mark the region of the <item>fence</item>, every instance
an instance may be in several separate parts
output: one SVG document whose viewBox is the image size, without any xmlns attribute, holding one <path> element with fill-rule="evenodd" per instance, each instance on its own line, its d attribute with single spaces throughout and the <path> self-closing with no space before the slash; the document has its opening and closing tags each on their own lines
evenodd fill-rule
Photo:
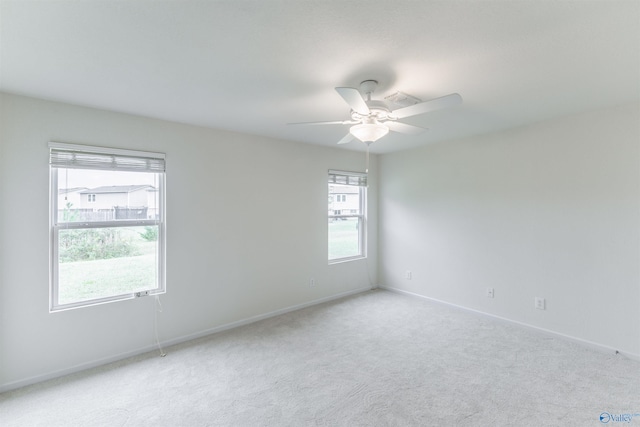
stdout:
<svg viewBox="0 0 640 427">
<path fill-rule="evenodd" d="M 90 209 L 66 209 L 58 211 L 58 222 L 91 222 L 136 219 L 148 219 L 148 207 L 119 207 L 117 206 L 111 209 L 100 209 L 96 210 Z"/>
</svg>

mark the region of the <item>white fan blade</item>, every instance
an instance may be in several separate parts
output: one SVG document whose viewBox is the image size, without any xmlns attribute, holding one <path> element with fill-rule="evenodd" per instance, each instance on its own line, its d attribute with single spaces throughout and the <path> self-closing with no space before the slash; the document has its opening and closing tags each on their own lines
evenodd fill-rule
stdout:
<svg viewBox="0 0 640 427">
<path fill-rule="evenodd" d="M 371 113 L 364 99 L 358 90 L 354 88 L 344 87 L 336 87 L 335 89 L 351 108 L 354 111 L 362 115 L 367 115 Z"/>
<path fill-rule="evenodd" d="M 309 122 L 305 122 L 287 123 L 287 125 L 316 125 L 335 124 L 347 125 L 350 124 L 355 124 L 360 123 L 354 121 L 348 120 L 344 120 L 346 121 L 325 121 Z"/>
<path fill-rule="evenodd" d="M 392 112 L 392 116 L 398 119 L 421 114 L 440 109 L 451 107 L 459 104 L 462 102 L 462 98 L 459 94 L 456 93 L 445 96 L 398 109 Z"/>
<path fill-rule="evenodd" d="M 351 133 L 349 133 L 343 137 L 337 144 L 345 144 L 351 141 L 355 138 Z"/>
<path fill-rule="evenodd" d="M 390 130 L 401 133 L 408 134 L 416 135 L 429 130 L 429 129 L 407 124 L 405 123 L 392 121 L 383 122 L 385 126 L 389 127 Z"/>
</svg>

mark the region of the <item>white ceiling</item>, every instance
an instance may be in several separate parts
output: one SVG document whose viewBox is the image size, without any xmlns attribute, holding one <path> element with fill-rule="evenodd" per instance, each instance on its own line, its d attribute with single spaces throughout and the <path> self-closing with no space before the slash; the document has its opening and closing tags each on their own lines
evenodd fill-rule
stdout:
<svg viewBox="0 0 640 427">
<path fill-rule="evenodd" d="M 640 97 L 640 1 L 552 1 L 530 0 L 495 1 L 337 0 L 124 1 L 60 0 L 56 1 L 0 0 L 0 91 L 187 123 L 333 147 L 349 131 L 345 125 L 309 126 L 286 126 L 288 122 L 349 119 L 349 107 L 333 88 L 337 86 L 357 87 L 361 80 L 375 79 L 381 82 L 374 99 L 399 90 L 426 100 L 458 91 L 463 97 L 463 105 L 403 120 L 432 130 L 417 136 L 390 134 L 372 145 L 372 152 L 385 153 L 443 140 L 499 130 L 577 112 L 638 101 Z M 340 147 L 363 150 L 364 144 L 355 141 Z"/>
</svg>

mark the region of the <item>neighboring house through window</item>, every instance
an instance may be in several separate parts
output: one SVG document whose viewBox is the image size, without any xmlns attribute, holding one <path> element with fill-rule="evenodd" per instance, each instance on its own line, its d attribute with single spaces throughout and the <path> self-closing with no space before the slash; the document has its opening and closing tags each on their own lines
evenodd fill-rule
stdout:
<svg viewBox="0 0 640 427">
<path fill-rule="evenodd" d="M 164 154 L 57 143 L 50 143 L 51 191 L 51 274 L 50 310 L 54 311 L 165 292 L 164 260 L 165 256 L 164 191 L 165 167 Z"/>
<path fill-rule="evenodd" d="M 330 263 L 362 258 L 365 254 L 366 229 L 365 224 L 365 208 L 367 177 L 365 173 L 349 172 L 330 170 L 328 178 L 328 259 Z"/>
</svg>

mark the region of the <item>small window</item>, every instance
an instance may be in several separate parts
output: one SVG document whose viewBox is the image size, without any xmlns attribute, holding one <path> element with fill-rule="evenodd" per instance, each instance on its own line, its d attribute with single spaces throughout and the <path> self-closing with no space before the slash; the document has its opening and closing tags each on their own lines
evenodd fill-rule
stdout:
<svg viewBox="0 0 640 427">
<path fill-rule="evenodd" d="M 329 195 L 328 218 L 328 259 L 330 263 L 362 258 L 365 254 L 366 229 L 365 224 L 366 174 L 353 172 L 329 171 L 328 191 Z M 339 203 L 339 207 L 335 206 Z"/>
<path fill-rule="evenodd" d="M 139 296 L 165 292 L 164 270 L 165 237 L 164 211 L 164 191 L 165 163 L 163 154 L 56 143 L 50 143 L 51 193 L 51 249 L 50 310 L 54 311 L 131 298 Z"/>
</svg>

